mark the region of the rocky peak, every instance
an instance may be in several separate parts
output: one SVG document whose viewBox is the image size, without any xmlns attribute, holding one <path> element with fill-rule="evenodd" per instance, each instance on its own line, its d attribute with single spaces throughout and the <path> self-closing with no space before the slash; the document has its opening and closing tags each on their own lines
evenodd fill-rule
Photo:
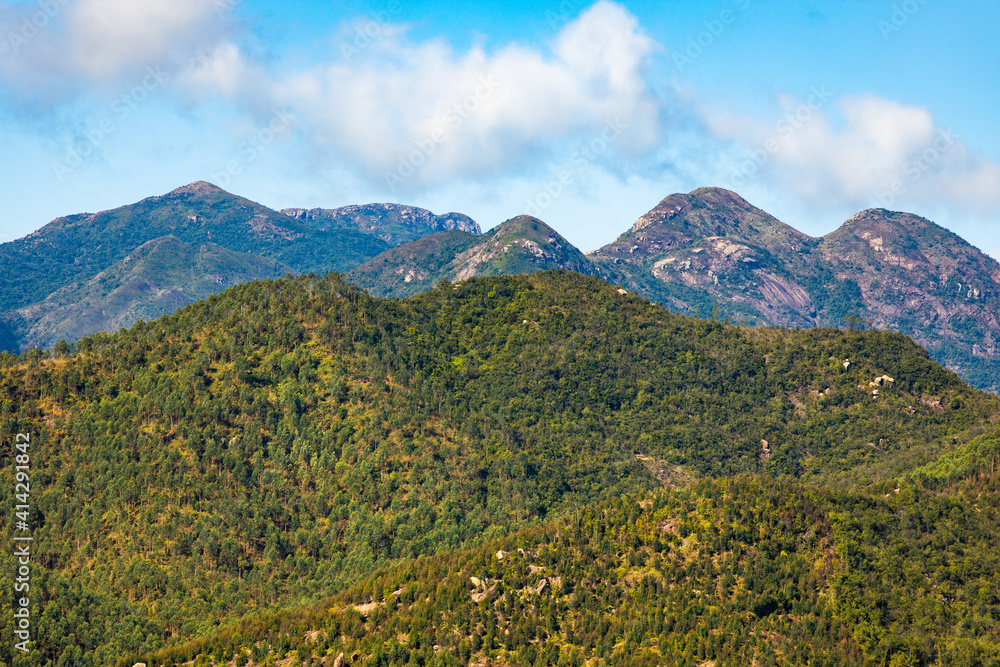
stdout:
<svg viewBox="0 0 1000 667">
<path fill-rule="evenodd" d="M 664 199 L 614 242 L 596 251 L 594 256 L 602 256 L 632 263 L 645 263 L 675 249 L 683 248 L 694 242 L 713 237 L 725 238 L 733 242 L 774 251 L 787 251 L 796 252 L 812 242 L 808 236 L 783 223 L 750 204 L 736 193 L 721 188 L 709 187 L 694 190 L 687 194 L 673 194 Z"/>
<path fill-rule="evenodd" d="M 312 227 L 323 230 L 339 228 L 352 229 L 375 235 L 392 244 L 404 243 L 434 232 L 456 230 L 476 235 L 482 234 L 479 225 L 466 215 L 453 212 L 437 215 L 423 208 L 391 203 L 374 203 L 363 205 L 352 205 L 331 209 L 285 208 L 281 212 Z"/>
</svg>

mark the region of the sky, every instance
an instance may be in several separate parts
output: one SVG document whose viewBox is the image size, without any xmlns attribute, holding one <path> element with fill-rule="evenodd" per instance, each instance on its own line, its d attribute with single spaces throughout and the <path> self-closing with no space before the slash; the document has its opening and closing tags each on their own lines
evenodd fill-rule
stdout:
<svg viewBox="0 0 1000 667">
<path fill-rule="evenodd" d="M 781 220 L 815 237 L 832 232 L 854 213 L 874 207 L 915 212 L 959 234 L 984 251 L 1000 258 L 1000 44 L 1000 4 L 993 0 L 946 3 L 941 0 L 722 0 L 717 2 L 536 0 L 532 2 L 322 2 L 318 0 L 0 0 L 0 242 L 23 237 L 60 215 L 111 209 L 202 179 L 273 208 L 338 206 L 388 201 L 468 214 L 485 230 L 524 212 L 537 216 L 587 252 L 610 242 L 667 195 L 710 185 L 729 188 Z"/>
</svg>

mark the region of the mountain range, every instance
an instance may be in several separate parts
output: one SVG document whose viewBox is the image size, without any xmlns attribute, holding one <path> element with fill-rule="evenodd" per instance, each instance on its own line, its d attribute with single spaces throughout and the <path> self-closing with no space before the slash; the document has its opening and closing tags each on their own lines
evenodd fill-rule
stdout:
<svg viewBox="0 0 1000 667">
<path fill-rule="evenodd" d="M 0 440 L 13 443 L 31 493 L 0 486 L 0 500 L 14 511 L 0 515 L 0 528 L 30 541 L 30 653 L 0 641 L 0 661 L 9 665 L 288 667 L 295 665 L 728 665 L 991 665 L 1000 659 L 998 476 L 1000 397 L 972 389 L 904 335 L 880 331 L 749 327 L 681 316 L 597 278 L 564 269 L 477 278 L 438 285 L 406 300 L 374 298 L 335 274 L 288 276 L 236 285 L 153 321 L 81 338 L 73 348 L 0 355 Z M 0 566 L 12 572 L 23 563 L 11 548 L 0 553 Z M 0 632 L 11 638 L 19 618 L 2 614 Z"/>
<path fill-rule="evenodd" d="M 1000 664 L 1000 397 L 972 388 L 916 344 L 946 346 L 988 377 L 997 264 L 942 228 L 912 214 L 866 210 L 823 239 L 809 238 L 725 190 L 710 188 L 668 197 L 611 244 L 585 255 L 539 219 L 520 215 L 483 233 L 472 219 L 393 204 L 276 212 L 202 182 L 119 209 L 58 219 L 29 237 L 0 247 L 0 257 L 23 269 L 0 275 L 6 339 L 24 352 L 0 352 L 0 441 L 13 443 L 20 483 L 0 486 L 0 529 L 31 540 L 29 565 L 11 549 L 0 553 L 0 567 L 31 575 L 25 615 L 0 614 L 2 636 L 28 631 L 27 654 L 0 642 L 0 664 L 190 667 L 653 665 L 977 666 Z"/>
<path fill-rule="evenodd" d="M 1000 264 L 949 231 L 917 215 L 878 209 L 863 211 L 823 238 L 811 238 L 724 189 L 708 188 L 668 196 L 611 243 L 586 255 L 541 220 L 521 215 L 498 225 L 483 235 L 478 224 L 462 214 L 435 215 L 426 210 L 394 204 L 275 211 L 200 181 L 166 194 L 106 212 L 61 217 L 26 238 L 0 245 L 0 260 L 25 268 L 0 277 L 0 345 L 12 350 L 44 346 L 152 318 L 240 282 L 291 273 L 339 271 L 375 296 L 407 297 L 446 281 L 559 268 L 597 276 L 683 314 L 724 317 L 740 324 L 803 327 L 832 326 L 870 327 L 905 332 L 927 348 L 933 357 L 977 387 L 1000 392 L 1000 288 Z"/>
</svg>

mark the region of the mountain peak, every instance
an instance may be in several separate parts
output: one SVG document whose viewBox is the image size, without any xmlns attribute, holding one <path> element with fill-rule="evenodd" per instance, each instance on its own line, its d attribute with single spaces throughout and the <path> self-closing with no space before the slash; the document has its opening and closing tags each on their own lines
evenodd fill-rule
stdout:
<svg viewBox="0 0 1000 667">
<path fill-rule="evenodd" d="M 478 276 L 526 273 L 549 269 L 565 269 L 587 274 L 596 274 L 596 267 L 574 246 L 545 222 L 528 215 L 520 215 L 500 223 L 481 236 L 455 230 L 442 231 L 396 247 L 358 267 L 349 274 L 352 281 L 376 295 L 410 295 L 431 287 L 443 279 L 455 282 Z"/>
<path fill-rule="evenodd" d="M 708 186 L 695 189 L 688 193 L 688 196 L 708 201 L 723 201 L 728 204 L 738 204 L 747 207 L 753 206 L 737 193 L 727 189 L 715 186 Z"/>
<path fill-rule="evenodd" d="M 665 198 L 655 207 L 637 220 L 629 230 L 615 241 L 597 251 L 597 255 L 612 257 L 631 263 L 641 262 L 658 257 L 664 253 L 684 247 L 696 241 L 712 237 L 723 237 L 732 241 L 771 250 L 797 250 L 810 241 L 810 237 L 779 221 L 764 211 L 752 205 L 736 193 L 719 187 L 703 187 L 686 194 L 673 194 Z"/>
<path fill-rule="evenodd" d="M 839 257 L 844 261 L 857 261 L 861 253 L 867 255 L 869 260 L 905 268 L 910 272 L 918 265 L 925 265 L 931 273 L 940 276 L 967 273 L 971 266 L 977 269 L 965 279 L 970 282 L 976 274 L 995 275 L 994 261 L 957 235 L 932 221 L 915 214 L 876 208 L 854 214 L 837 229 L 824 237 L 822 244 L 826 254 Z"/>
<path fill-rule="evenodd" d="M 199 180 L 173 190 L 167 194 L 170 195 L 193 194 L 205 194 L 223 191 L 222 188 L 203 180 Z"/>
<path fill-rule="evenodd" d="M 497 225 L 496 230 L 517 230 L 519 231 L 526 230 L 546 232 L 557 234 L 553 228 L 543 221 L 532 216 L 524 214 L 509 219 Z"/>
</svg>

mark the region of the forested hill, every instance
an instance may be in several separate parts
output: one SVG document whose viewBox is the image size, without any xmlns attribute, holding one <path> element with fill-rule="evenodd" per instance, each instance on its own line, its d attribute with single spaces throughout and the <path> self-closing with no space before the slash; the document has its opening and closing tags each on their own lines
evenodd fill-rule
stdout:
<svg viewBox="0 0 1000 667">
<path fill-rule="evenodd" d="M 997 664 L 1000 659 L 1000 621 L 997 614 L 1000 559 L 993 546 L 1000 537 L 999 486 L 997 476 L 943 492 L 911 481 L 873 493 L 834 491 L 767 479 L 706 480 L 680 490 L 620 497 L 582 508 L 561 519 L 466 550 L 436 555 L 382 569 L 351 588 L 309 606 L 249 617 L 218 632 L 141 658 L 150 664 L 309 665 L 438 665 L 614 665 L 699 667 L 713 665 L 819 666 L 947 665 L 967 667 Z"/>
<path fill-rule="evenodd" d="M 971 389 L 904 336 L 882 332 L 748 329 L 675 315 L 599 280 L 568 272 L 543 272 L 526 276 L 482 278 L 439 287 L 403 302 L 372 298 L 332 274 L 243 284 L 149 324 L 82 339 L 74 350 L 1 357 L 0 415 L 5 443 L 19 432 L 32 433 L 33 617 L 39 620 L 34 664 L 105 664 L 198 637 L 245 615 L 320 599 L 391 563 L 478 545 L 556 519 L 599 499 L 731 475 L 791 476 L 804 483 L 871 488 L 972 444 L 997 416 L 1000 399 Z M 0 659 L 10 665 L 10 643 L 3 644 Z M 13 507 L 12 485 L 2 498 Z"/>
</svg>

